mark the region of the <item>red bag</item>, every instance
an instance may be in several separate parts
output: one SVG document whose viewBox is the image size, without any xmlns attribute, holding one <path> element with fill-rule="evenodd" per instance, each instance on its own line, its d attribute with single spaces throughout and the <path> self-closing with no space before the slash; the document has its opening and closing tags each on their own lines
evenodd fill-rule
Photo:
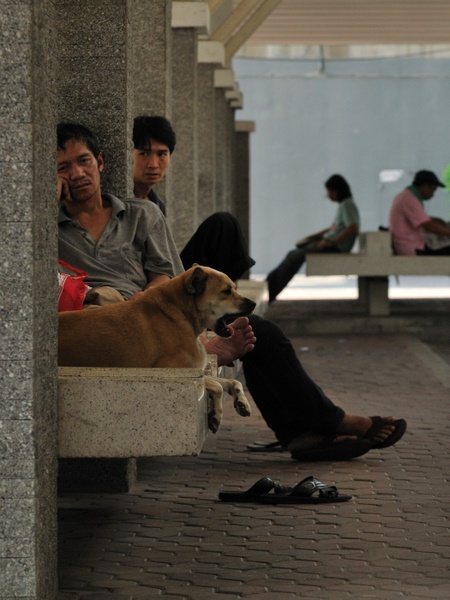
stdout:
<svg viewBox="0 0 450 600">
<path fill-rule="evenodd" d="M 86 273 L 68 264 L 61 260 L 58 260 L 59 267 L 58 276 L 59 285 L 58 306 L 58 312 L 77 310 L 82 310 L 86 294 L 90 288 L 83 280 L 87 277 Z"/>
</svg>

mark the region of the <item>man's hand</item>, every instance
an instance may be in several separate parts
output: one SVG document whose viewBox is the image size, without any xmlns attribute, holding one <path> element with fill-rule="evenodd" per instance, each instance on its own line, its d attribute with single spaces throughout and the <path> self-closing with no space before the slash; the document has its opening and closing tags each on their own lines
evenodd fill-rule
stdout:
<svg viewBox="0 0 450 600">
<path fill-rule="evenodd" d="M 68 183 L 64 178 L 58 176 L 57 183 L 57 202 L 59 203 L 62 201 L 71 202 L 72 200 Z"/>
<path fill-rule="evenodd" d="M 335 246 L 334 245 L 334 244 L 331 240 L 327 239 L 322 239 L 319 243 L 318 241 L 317 247 L 318 249 L 322 249 Z"/>
<path fill-rule="evenodd" d="M 133 294 L 133 295 L 128 298 L 128 301 L 134 301 L 138 299 L 139 298 L 144 295 L 144 291 L 138 291 Z"/>
</svg>

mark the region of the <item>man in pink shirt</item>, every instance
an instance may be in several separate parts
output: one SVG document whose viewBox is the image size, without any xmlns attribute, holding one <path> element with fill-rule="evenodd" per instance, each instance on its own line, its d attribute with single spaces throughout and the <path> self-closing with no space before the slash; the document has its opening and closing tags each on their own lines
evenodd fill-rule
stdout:
<svg viewBox="0 0 450 600">
<path fill-rule="evenodd" d="M 441 219 L 428 216 L 424 209 L 424 201 L 431 199 L 438 187 L 446 187 L 432 171 L 422 170 L 416 173 L 412 184 L 394 198 L 389 218 L 394 250 L 399 255 L 434 254 L 450 255 L 450 227 Z M 448 236 L 448 245 L 435 249 L 427 247 L 425 241 L 425 232 L 430 232 L 442 236 Z"/>
</svg>

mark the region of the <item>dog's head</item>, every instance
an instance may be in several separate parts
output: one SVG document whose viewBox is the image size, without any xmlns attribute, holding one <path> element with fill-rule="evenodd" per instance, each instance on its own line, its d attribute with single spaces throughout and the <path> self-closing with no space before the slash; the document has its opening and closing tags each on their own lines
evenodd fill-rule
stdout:
<svg viewBox="0 0 450 600">
<path fill-rule="evenodd" d="M 188 294 L 194 296 L 196 308 L 201 314 L 207 328 L 212 330 L 221 337 L 230 337 L 227 326 L 240 316 L 249 316 L 253 311 L 256 305 L 253 301 L 241 295 L 237 292 L 235 284 L 226 274 L 208 267 L 195 265 L 185 272 L 185 288 Z"/>
</svg>

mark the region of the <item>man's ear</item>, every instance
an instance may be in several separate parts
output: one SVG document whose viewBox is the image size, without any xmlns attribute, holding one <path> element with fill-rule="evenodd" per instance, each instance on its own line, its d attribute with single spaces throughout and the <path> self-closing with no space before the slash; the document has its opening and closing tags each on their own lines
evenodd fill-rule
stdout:
<svg viewBox="0 0 450 600">
<path fill-rule="evenodd" d="M 97 158 L 98 167 L 100 174 L 104 169 L 104 157 L 102 152 L 100 152 Z"/>
<path fill-rule="evenodd" d="M 186 281 L 185 286 L 187 292 L 191 295 L 199 295 L 203 293 L 205 289 L 206 285 L 206 281 L 208 277 L 207 273 L 200 267 L 194 263 L 195 268 L 190 276 Z"/>
</svg>

